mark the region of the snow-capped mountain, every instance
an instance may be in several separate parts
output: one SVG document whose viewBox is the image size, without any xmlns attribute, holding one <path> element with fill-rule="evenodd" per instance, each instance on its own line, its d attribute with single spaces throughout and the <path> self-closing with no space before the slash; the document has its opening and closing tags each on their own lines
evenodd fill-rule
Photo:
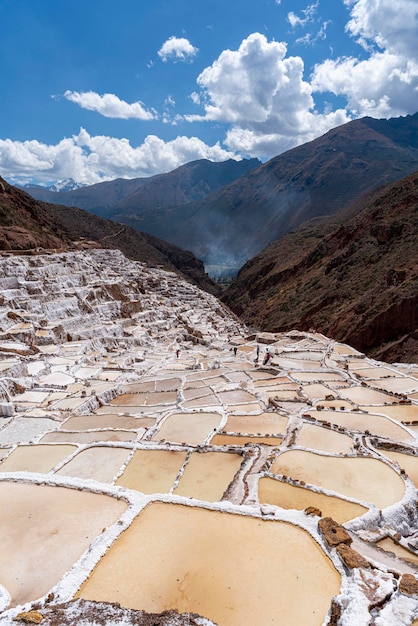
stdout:
<svg viewBox="0 0 418 626">
<path fill-rule="evenodd" d="M 61 180 L 57 181 L 49 185 L 43 185 L 32 183 L 28 183 L 24 185 L 16 185 L 25 190 L 35 189 L 39 189 L 54 192 L 65 192 L 75 190 L 86 186 L 86 184 L 77 182 L 72 178 L 68 178 Z"/>
<path fill-rule="evenodd" d="M 85 184 L 76 182 L 73 178 L 68 178 L 66 179 L 60 180 L 51 185 L 47 187 L 48 190 L 54 192 L 62 192 L 71 191 L 78 188 L 86 186 Z"/>
</svg>

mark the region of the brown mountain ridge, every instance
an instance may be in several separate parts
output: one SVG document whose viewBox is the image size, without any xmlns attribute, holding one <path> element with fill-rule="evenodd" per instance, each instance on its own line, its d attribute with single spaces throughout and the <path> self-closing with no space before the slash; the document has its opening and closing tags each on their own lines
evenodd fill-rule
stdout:
<svg viewBox="0 0 418 626">
<path fill-rule="evenodd" d="M 219 294 L 220 288 L 205 272 L 203 264 L 193 253 L 161 240 L 147 233 L 142 233 L 126 225 L 122 225 L 107 219 L 101 218 L 81 209 L 38 201 L 24 191 L 9 184 L 0 177 L 0 250 L 11 252 L 34 251 L 40 248 L 66 250 L 81 246 L 94 245 L 105 248 L 120 249 L 128 258 L 164 268 L 181 274 L 185 279 L 214 294 Z"/>
<path fill-rule="evenodd" d="M 68 191 L 55 192 L 41 187 L 27 187 L 26 191 L 39 200 L 86 209 L 100 216 L 124 222 L 120 217 L 127 216 L 138 211 L 184 204 L 201 199 L 205 196 L 239 178 L 261 164 L 257 158 L 236 161 L 232 159 L 222 162 L 211 162 L 205 158 L 187 163 L 169 172 L 148 177 L 129 179 L 120 178 L 91 185 Z"/>
<path fill-rule="evenodd" d="M 314 220 L 278 239 L 245 265 L 223 297 L 224 302 L 248 323 L 262 330 L 276 332 L 294 329 L 305 330 L 314 329 L 337 340 L 346 342 L 376 358 L 391 362 L 399 361 L 414 362 L 418 361 L 418 171 L 408 177 L 367 195 L 333 220 Z"/>
<path fill-rule="evenodd" d="M 63 193 L 47 192 L 50 201 L 79 207 L 138 229 L 192 251 L 208 265 L 217 264 L 234 265 L 237 269 L 277 238 L 314 218 L 337 214 L 367 192 L 408 175 L 418 169 L 418 114 L 382 120 L 365 117 L 334 128 L 321 137 L 283 153 L 262 164 L 256 159 L 215 163 L 204 160 L 192 162 L 166 174 L 128 181 L 117 180 Z M 45 190 L 34 189 L 29 192 L 44 199 Z"/>
</svg>

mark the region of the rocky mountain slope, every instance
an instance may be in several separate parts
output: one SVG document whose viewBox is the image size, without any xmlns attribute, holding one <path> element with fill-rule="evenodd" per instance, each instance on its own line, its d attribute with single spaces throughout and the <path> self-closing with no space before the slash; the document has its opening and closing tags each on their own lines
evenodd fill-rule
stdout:
<svg viewBox="0 0 418 626">
<path fill-rule="evenodd" d="M 277 240 L 244 266 L 234 282 L 224 295 L 224 301 L 248 323 L 265 330 L 276 331 L 296 328 L 303 330 L 314 328 L 387 361 L 418 361 L 418 172 L 376 192 L 369 194 L 339 217 L 339 221 L 315 221 Z"/>
<path fill-rule="evenodd" d="M 315 140 L 288 151 L 262 165 L 255 159 L 238 162 L 212 163 L 203 160 L 190 163 L 168 174 L 128 181 L 117 180 L 61 194 L 54 194 L 53 202 L 73 205 L 129 225 L 192 251 L 208 265 L 231 265 L 238 268 L 278 237 L 314 218 L 337 213 L 369 191 L 401 178 L 418 169 L 418 113 L 411 116 L 379 120 L 367 117 L 353 121 L 332 130 Z M 30 192 L 36 197 L 51 199 L 51 193 L 35 189 Z"/>
<path fill-rule="evenodd" d="M 235 182 L 203 199 L 167 213 L 154 223 L 152 232 L 181 246 L 186 246 L 207 262 L 235 259 L 238 265 L 253 257 L 272 241 L 315 217 L 332 215 L 343 209 L 369 191 L 389 182 L 397 180 L 418 169 L 418 113 L 412 116 L 387 120 L 359 119 L 331 130 L 320 138 L 279 155 Z M 141 228 L 149 230 L 141 220 Z M 187 229 L 182 226 L 187 220 Z"/>
<path fill-rule="evenodd" d="M 37 201 L 27 193 L 9 184 L 0 177 L 0 250 L 33 250 L 37 248 L 56 249 L 66 249 L 76 246 L 92 245 L 92 241 L 99 247 L 120 249 L 130 258 L 180 272 L 182 276 L 210 292 L 218 294 L 219 288 L 214 281 L 209 278 L 204 269 L 203 263 L 195 257 L 193 253 L 161 240 L 147 233 L 142 233 L 128 226 L 122 226 L 112 221 L 100 218 L 90 213 L 74 207 L 65 207 Z"/>
</svg>

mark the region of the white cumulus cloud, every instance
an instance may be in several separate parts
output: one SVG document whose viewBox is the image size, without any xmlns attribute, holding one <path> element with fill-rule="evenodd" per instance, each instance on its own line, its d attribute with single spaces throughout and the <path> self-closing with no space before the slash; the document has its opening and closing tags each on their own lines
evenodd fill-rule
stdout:
<svg viewBox="0 0 418 626">
<path fill-rule="evenodd" d="M 311 75 L 306 77 L 303 59 L 298 56 L 288 56 L 286 42 L 268 41 L 264 34 L 251 33 L 236 50 L 224 50 L 217 59 L 198 76 L 197 83 L 200 89 L 191 95 L 192 102 L 203 109 L 203 114 L 183 116 L 186 121 L 213 121 L 229 124 L 224 143 L 229 149 L 265 159 L 319 136 L 331 128 L 355 118 L 367 115 L 386 118 L 415 113 L 417 109 L 418 81 L 418 0 L 342 0 L 350 9 L 349 20 L 346 25 L 346 33 L 360 45 L 358 56 L 329 58 L 316 65 Z M 320 2 L 314 1 L 299 15 L 288 13 L 288 19 L 295 28 L 316 21 L 323 25 L 315 37 L 306 36 L 298 41 L 310 44 L 325 36 L 330 22 L 323 22 L 317 15 Z M 339 108 L 329 105 L 319 108 L 319 96 L 328 92 L 342 99 Z"/>
<path fill-rule="evenodd" d="M 304 26 L 309 23 L 313 21 L 319 5 L 319 0 L 309 5 L 306 9 L 302 10 L 302 17 L 298 15 L 292 11 L 288 13 L 287 18 L 292 27 L 300 26 Z"/>
<path fill-rule="evenodd" d="M 237 51 L 225 50 L 213 64 L 202 72 L 196 80 L 201 89 L 199 96 L 193 93 L 193 101 L 204 105 L 204 115 L 185 116 L 186 121 L 208 120 L 232 124 L 226 135 L 225 144 L 230 149 L 262 158 L 273 156 L 289 148 L 312 139 L 333 127 L 350 120 L 343 110 L 321 115 L 315 112 L 311 85 L 303 79 L 304 67 L 301 57 L 287 57 L 287 48 L 284 42 L 268 41 L 263 34 L 253 33 L 243 41 Z"/>
<path fill-rule="evenodd" d="M 156 119 L 157 115 L 156 111 L 152 109 L 150 110 L 145 109 L 143 103 L 139 101 L 130 104 L 122 100 L 116 95 L 108 93 L 101 95 L 92 91 L 84 92 L 79 92 L 67 90 L 64 94 L 64 97 L 84 109 L 94 111 L 107 118 L 149 120 Z"/>
<path fill-rule="evenodd" d="M 350 19 L 346 26 L 346 30 L 367 52 L 367 58 L 346 57 L 326 60 L 315 67 L 311 80 L 313 90 L 319 92 L 330 92 L 346 98 L 348 111 L 355 116 L 392 117 L 416 112 L 418 91 L 418 2 L 414 0 L 345 0 L 346 4 L 351 7 Z"/>
<path fill-rule="evenodd" d="M 198 54 L 198 49 L 192 45 L 188 39 L 184 38 L 179 38 L 172 36 L 166 41 L 165 41 L 158 52 L 159 57 L 165 62 L 169 60 L 180 61 L 189 61 Z"/>
<path fill-rule="evenodd" d="M 154 135 L 147 136 L 142 144 L 136 147 L 132 146 L 128 140 L 104 136 L 92 136 L 84 129 L 80 129 L 78 135 L 63 139 L 55 145 L 49 145 L 35 140 L 21 142 L 8 139 L 0 141 L 0 169 L 4 177 L 11 182 L 22 184 L 33 181 L 34 172 L 38 183 L 44 184 L 61 179 L 72 178 L 80 183 L 91 184 L 120 177 L 129 178 L 143 177 L 170 171 L 188 162 L 204 158 L 214 161 L 223 161 L 229 158 L 237 158 L 236 154 L 221 147 L 218 142 L 210 147 L 197 137 L 179 136 L 167 142 Z"/>
</svg>

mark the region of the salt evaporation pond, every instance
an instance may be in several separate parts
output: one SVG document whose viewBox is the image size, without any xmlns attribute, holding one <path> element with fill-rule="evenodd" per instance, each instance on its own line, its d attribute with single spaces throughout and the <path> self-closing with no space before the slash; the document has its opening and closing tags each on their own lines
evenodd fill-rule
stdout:
<svg viewBox="0 0 418 626">
<path fill-rule="evenodd" d="M 214 502 L 221 500 L 227 488 L 232 481 L 242 462 L 242 456 L 238 454 L 219 452 L 206 452 L 204 453 L 192 453 L 178 484 L 173 493 L 182 496 L 192 497 L 199 500 Z"/>
<path fill-rule="evenodd" d="M 116 484 L 148 494 L 157 493 L 167 493 L 172 489 L 181 469 L 186 461 L 187 451 L 171 450 L 154 450 L 142 449 L 135 451 L 127 466 L 124 470 L 122 475 L 117 479 Z"/>
<path fill-rule="evenodd" d="M 418 489 L 418 456 L 410 454 L 402 453 L 391 450 L 381 450 L 382 454 L 398 464 L 401 469 L 405 470 L 407 474 Z"/>
<path fill-rule="evenodd" d="M 98 446 L 93 446 L 81 451 L 58 471 L 57 474 L 76 478 L 89 479 L 101 482 L 111 482 L 122 466 L 127 460 L 130 453 L 128 449 L 122 448 Z"/>
<path fill-rule="evenodd" d="M 217 413 L 197 412 L 192 413 L 174 413 L 168 416 L 159 429 L 159 431 L 151 438 L 155 441 L 168 441 L 181 444 L 196 445 L 204 443 L 210 433 L 219 426 L 221 415 Z"/>
<path fill-rule="evenodd" d="M 311 424 L 303 424 L 296 437 L 296 444 L 301 447 L 309 448 L 320 451 L 344 454 L 349 454 L 353 452 L 353 439 L 347 435 L 335 431 Z"/>
<path fill-rule="evenodd" d="M 318 486 L 356 500 L 373 503 L 379 510 L 401 500 L 405 492 L 405 485 L 400 476 L 390 467 L 381 461 L 373 458 L 357 457 L 342 457 L 326 456 L 302 450 L 293 450 L 284 452 L 278 456 L 271 469 L 271 473 L 285 475 L 297 480 Z"/>
<path fill-rule="evenodd" d="M 378 412 L 396 420 L 407 423 L 411 421 L 418 421 L 418 404 L 390 404 L 392 405 L 379 406 Z M 358 408 L 372 412 L 376 412 L 376 407 L 366 405 L 362 405 Z"/>
<path fill-rule="evenodd" d="M 55 442 L 57 443 L 64 442 L 85 444 L 102 441 L 136 441 L 136 433 L 113 430 L 106 430 L 108 431 L 80 432 L 73 433 L 67 432 L 60 432 L 58 431 L 46 434 L 41 440 L 43 442 Z"/>
<path fill-rule="evenodd" d="M 259 479 L 258 490 L 258 497 L 261 504 L 272 504 L 287 509 L 305 510 L 309 507 L 314 507 L 321 511 L 322 517 L 330 517 L 342 524 L 364 514 L 368 509 L 359 504 L 333 496 L 329 496 L 303 487 L 297 486 L 268 477 L 263 477 Z"/>
<path fill-rule="evenodd" d="M 223 432 L 230 433 L 261 434 L 283 434 L 286 430 L 288 423 L 288 418 L 280 414 L 263 412 L 262 414 L 256 415 L 230 415 L 223 429 Z"/>
<path fill-rule="evenodd" d="M 413 564 L 418 568 L 418 556 L 413 552 L 405 548 L 394 541 L 388 537 L 384 539 L 379 541 L 375 544 L 386 551 L 393 553 L 408 562 Z"/>
<path fill-rule="evenodd" d="M 173 607 L 180 612 L 191 612 L 203 615 L 223 626 L 253 626 L 257 624 L 305 624 L 321 626 L 332 598 L 339 591 L 340 577 L 329 559 L 306 531 L 287 523 L 267 521 L 251 517 L 172 504 L 154 503 L 149 505 L 111 547 L 78 593 L 78 597 L 98 601 L 117 602 L 126 607 L 144 609 L 149 612 L 160 612 Z"/>
<path fill-rule="evenodd" d="M 242 446 L 249 444 L 261 445 L 262 444 L 272 446 L 280 446 L 283 440 L 283 437 L 273 437 L 275 436 L 268 437 L 233 434 L 216 434 L 211 438 L 210 442 L 212 445 L 221 446 L 227 445 Z"/>
<path fill-rule="evenodd" d="M 314 416 L 321 421 L 327 421 L 333 424 L 353 431 L 362 432 L 367 431 L 374 435 L 402 442 L 410 442 L 416 439 L 401 425 L 393 421 L 386 416 L 377 414 L 382 413 L 386 409 L 383 407 L 368 407 L 377 413 L 356 412 L 347 410 L 341 411 L 324 411 Z"/>
<path fill-rule="evenodd" d="M 103 528 L 116 522 L 128 505 L 124 502 L 107 496 L 66 488 L 22 483 L 0 482 L 0 537 L 7 537 L 7 541 L 2 541 L 2 548 L 0 552 L 0 581 L 11 596 L 11 607 L 35 600 L 50 590 L 85 551 L 95 537 L 101 534 Z"/>
<path fill-rule="evenodd" d="M 42 473 L 46 473 L 50 471 L 57 465 L 77 450 L 77 446 L 65 445 L 48 445 L 39 444 L 28 446 L 24 445 L 16 447 L 3 462 L 1 466 L 1 471 L 7 472 L 24 471 Z"/>
</svg>

